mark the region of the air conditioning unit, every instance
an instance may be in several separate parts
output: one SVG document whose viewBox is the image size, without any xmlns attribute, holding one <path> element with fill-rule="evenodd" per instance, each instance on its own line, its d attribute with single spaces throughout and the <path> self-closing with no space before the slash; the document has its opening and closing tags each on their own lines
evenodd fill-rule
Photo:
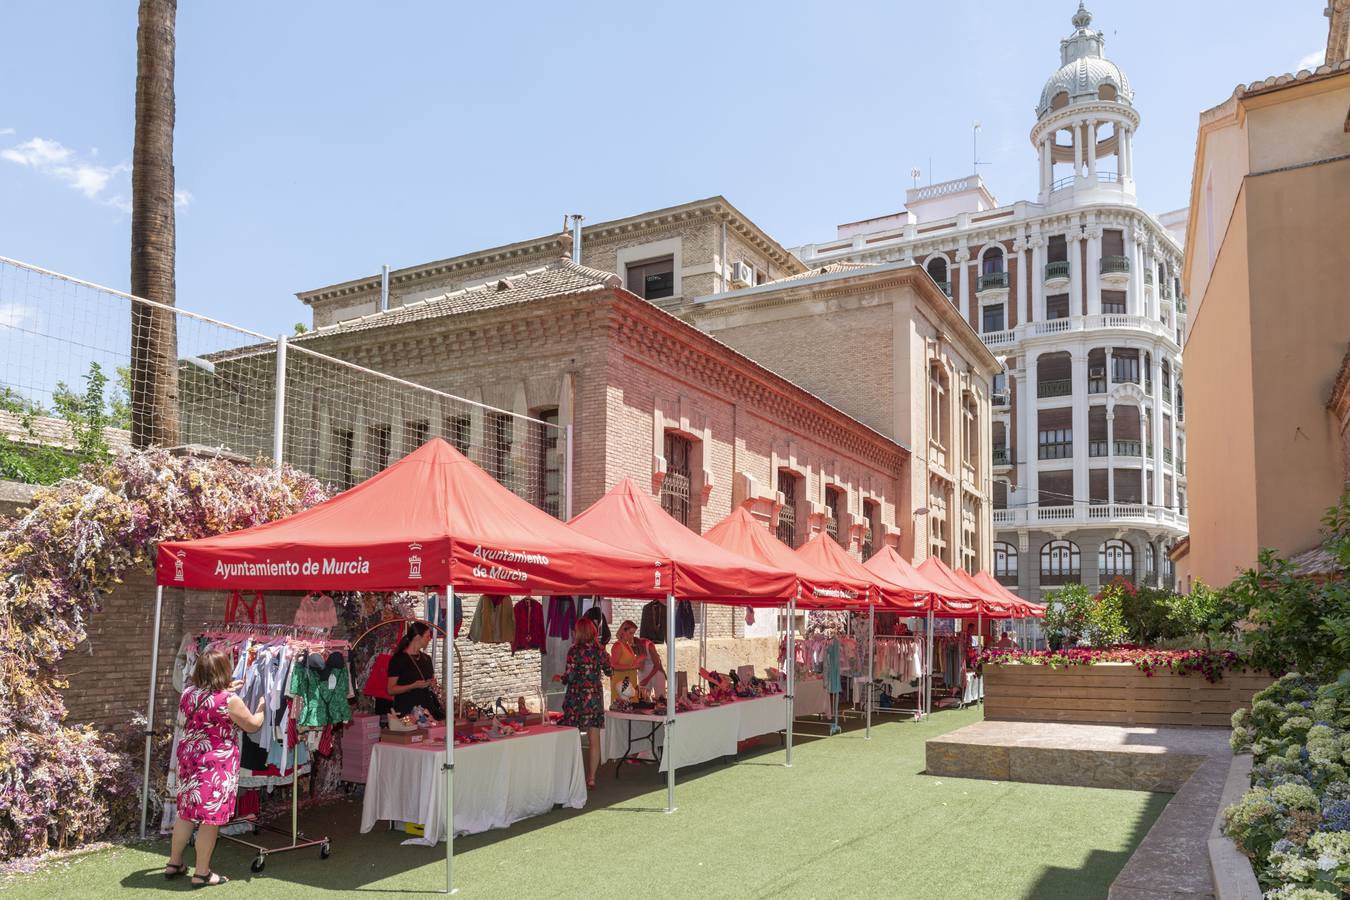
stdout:
<svg viewBox="0 0 1350 900">
<path fill-rule="evenodd" d="M 1105 366 L 1095 366 L 1089 368 L 1089 378 L 1105 378 Z"/>
<path fill-rule="evenodd" d="M 753 267 L 746 263 L 739 261 L 732 263 L 731 270 L 730 281 L 734 286 L 745 287 L 754 285 L 754 271 Z"/>
</svg>

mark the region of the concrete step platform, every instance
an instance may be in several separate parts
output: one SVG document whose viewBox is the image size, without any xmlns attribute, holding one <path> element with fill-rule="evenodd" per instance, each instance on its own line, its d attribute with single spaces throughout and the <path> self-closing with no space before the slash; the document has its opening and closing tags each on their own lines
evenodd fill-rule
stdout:
<svg viewBox="0 0 1350 900">
<path fill-rule="evenodd" d="M 1208 757 L 1218 754 L 1228 756 L 1228 729 L 1211 728 L 1115 726 L 1056 723 L 984 721 L 926 741 L 927 774 L 1090 787 L 1177 792 Z"/>
<path fill-rule="evenodd" d="M 1217 896 L 1210 868 L 1209 840 L 1232 762 L 1228 728 L 1152 727 L 994 721 L 985 721 L 930 739 L 926 744 L 927 775 L 1174 793 L 1173 797 L 1111 886 L 1110 900 L 1203 900 Z"/>
</svg>

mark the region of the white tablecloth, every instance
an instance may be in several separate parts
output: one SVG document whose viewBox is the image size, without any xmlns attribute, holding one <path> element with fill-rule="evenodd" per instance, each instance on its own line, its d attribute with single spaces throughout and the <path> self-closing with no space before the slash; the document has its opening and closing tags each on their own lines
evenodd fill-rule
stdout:
<svg viewBox="0 0 1350 900">
<path fill-rule="evenodd" d="M 576 729 L 535 726 L 522 736 L 455 747 L 454 822 L 456 835 L 507 827 L 519 820 L 550 811 L 555 804 L 582 809 L 587 799 L 579 733 Z M 416 842 L 432 846 L 445 839 L 445 788 L 441 768 L 446 756 L 443 742 L 405 745 L 381 742 L 372 749 L 362 814 L 361 832 L 369 832 L 380 819 L 425 824 L 425 836 Z"/>
<path fill-rule="evenodd" d="M 820 678 L 799 678 L 794 687 L 794 716 L 818 715 L 829 716 L 831 712 L 830 699 L 824 688 L 824 680 Z"/>
<path fill-rule="evenodd" d="M 774 695 L 678 714 L 675 735 L 675 760 L 677 769 L 736 754 L 738 741 L 758 735 L 777 732 L 785 728 L 785 698 L 781 695 Z M 655 724 L 655 741 L 658 748 L 664 748 L 664 730 L 661 717 L 631 713 L 608 712 L 603 744 L 603 758 L 607 761 L 621 758 L 628 748 L 628 736 L 630 727 L 635 738 L 644 737 Z M 640 757 L 650 758 L 647 741 L 642 740 Z M 669 760 L 662 756 L 660 771 L 667 772 Z"/>
</svg>

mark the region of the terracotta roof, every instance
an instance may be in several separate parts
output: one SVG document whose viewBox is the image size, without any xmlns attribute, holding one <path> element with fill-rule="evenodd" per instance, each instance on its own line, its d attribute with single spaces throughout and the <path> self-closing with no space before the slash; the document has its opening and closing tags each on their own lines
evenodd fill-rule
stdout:
<svg viewBox="0 0 1350 900">
<path fill-rule="evenodd" d="M 1238 85 L 1233 93 L 1238 97 L 1251 96 L 1293 85 L 1326 78 L 1350 71 L 1350 60 L 1343 60 L 1335 63 L 1325 63 L 1310 70 L 1306 69 L 1297 72 L 1273 76 L 1244 85 Z"/>
<path fill-rule="evenodd" d="M 1293 568 L 1294 574 L 1301 576 L 1325 576 L 1342 574 L 1343 570 L 1335 555 L 1324 543 L 1289 557 L 1289 561 Z"/>
<path fill-rule="evenodd" d="M 1340 406 L 1350 388 L 1350 349 L 1346 354 L 1343 359 L 1331 392 L 1328 398 L 1327 406 L 1334 411 Z"/>
<path fill-rule="evenodd" d="M 803 272 L 787 276 L 764 283 L 767 284 L 777 284 L 796 281 L 831 274 L 875 268 L 879 264 L 873 263 L 840 261 L 809 269 Z"/>
<path fill-rule="evenodd" d="M 405 324 L 422 320 L 503 307 L 554 296 L 569 295 L 622 287 L 621 279 L 617 275 L 577 264 L 565 256 L 547 265 L 438 296 L 401 305 L 379 312 L 321 327 L 291 340 L 302 343 L 309 339 L 382 327 Z"/>
</svg>

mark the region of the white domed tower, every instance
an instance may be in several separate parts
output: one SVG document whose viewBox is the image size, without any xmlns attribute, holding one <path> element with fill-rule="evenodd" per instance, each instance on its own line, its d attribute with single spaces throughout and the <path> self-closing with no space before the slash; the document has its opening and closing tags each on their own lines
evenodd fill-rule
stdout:
<svg viewBox="0 0 1350 900">
<path fill-rule="evenodd" d="M 1140 118 L 1133 105 L 1133 92 L 1123 71 L 1103 55 L 1104 36 L 1091 28 L 1092 15 L 1081 3 L 1071 20 L 1075 31 L 1061 42 L 1061 66 L 1045 83 L 1036 109 L 1037 121 L 1030 136 L 1040 159 L 1039 202 L 1056 209 L 1091 203 L 1135 203 L 1132 158 L 1132 140 Z"/>
</svg>

